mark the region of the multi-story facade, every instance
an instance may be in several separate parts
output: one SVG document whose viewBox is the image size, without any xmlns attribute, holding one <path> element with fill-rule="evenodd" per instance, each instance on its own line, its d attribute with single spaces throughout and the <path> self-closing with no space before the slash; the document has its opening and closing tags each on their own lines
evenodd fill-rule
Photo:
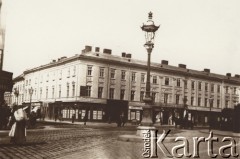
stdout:
<svg viewBox="0 0 240 159">
<path fill-rule="evenodd" d="M 105 48 L 101 54 L 97 46 L 93 52 L 92 47 L 86 46 L 82 53 L 69 58 L 63 57 L 53 61 L 48 64 L 24 71 L 24 74 L 14 79 L 14 89 L 19 91 L 18 99 L 12 99 L 20 103 L 29 104 L 31 100 L 33 106 L 39 106 L 47 118 L 53 118 L 60 115 L 66 119 L 70 118 L 74 112 L 77 119 L 82 119 L 87 112 L 89 120 L 103 121 L 110 120 L 120 113 L 124 113 L 128 120 L 136 119 L 141 120 L 142 107 L 144 104 L 143 99 L 145 95 L 147 70 L 145 61 L 136 60 L 131 58 L 131 54 L 122 53 L 122 56 L 111 55 L 111 50 Z M 154 119 L 158 115 L 161 117 L 163 124 L 167 124 L 172 116 L 177 117 L 182 117 L 185 112 L 189 113 L 189 118 L 196 123 L 203 124 L 208 123 L 210 107 L 211 104 L 211 114 L 217 122 L 220 120 L 220 113 L 223 108 L 233 108 L 239 101 L 240 76 L 236 74 L 233 78 L 229 72 L 226 76 L 211 73 L 209 69 L 205 69 L 202 71 L 198 71 L 189 69 L 182 63 L 178 67 L 168 65 L 168 61 L 163 60 L 161 63 L 151 63 L 151 94 L 153 99 Z"/>
</svg>

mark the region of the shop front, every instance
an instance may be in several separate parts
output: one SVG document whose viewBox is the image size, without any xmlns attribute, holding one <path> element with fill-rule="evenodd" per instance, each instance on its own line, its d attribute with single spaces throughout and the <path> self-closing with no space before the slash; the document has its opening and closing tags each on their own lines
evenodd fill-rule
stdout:
<svg viewBox="0 0 240 159">
<path fill-rule="evenodd" d="M 76 120 L 74 121 L 83 121 L 84 117 L 89 121 L 104 121 L 105 117 L 105 114 L 106 104 L 99 103 L 95 103 L 77 102 L 55 102 L 49 104 L 49 109 L 53 111 L 49 111 L 49 113 L 50 119 L 61 120 L 72 120 L 73 115 L 74 115 Z"/>
</svg>

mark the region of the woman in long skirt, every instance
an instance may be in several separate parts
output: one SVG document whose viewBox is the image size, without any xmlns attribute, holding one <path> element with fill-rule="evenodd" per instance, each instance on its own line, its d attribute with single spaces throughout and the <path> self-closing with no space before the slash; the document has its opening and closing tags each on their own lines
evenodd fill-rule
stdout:
<svg viewBox="0 0 240 159">
<path fill-rule="evenodd" d="M 11 129 L 9 133 L 9 135 L 11 138 L 10 142 L 16 144 L 22 144 L 26 142 L 26 121 L 27 119 L 25 111 L 21 108 L 17 109 L 18 108 L 13 108 L 13 115 L 11 117 L 11 121 L 13 124 Z"/>
</svg>

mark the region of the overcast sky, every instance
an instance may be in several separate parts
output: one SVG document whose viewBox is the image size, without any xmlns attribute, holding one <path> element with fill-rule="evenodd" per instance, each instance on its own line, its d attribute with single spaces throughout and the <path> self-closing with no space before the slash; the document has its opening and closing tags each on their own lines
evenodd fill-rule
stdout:
<svg viewBox="0 0 240 159">
<path fill-rule="evenodd" d="M 141 31 L 140 26 L 147 21 L 148 12 L 153 11 L 153 19 L 156 25 L 161 25 L 156 35 L 155 47 L 152 53 L 152 61 L 157 62 L 161 62 L 161 60 L 168 60 L 170 65 L 186 64 L 188 68 L 202 71 L 205 68 L 210 68 L 212 73 L 225 74 L 229 72 L 233 74 L 240 74 L 240 15 L 240 0 L 174 0 L 131 0 L 114 0 L 85 0 L 15 0 L 5 1 L 4 11 L 6 30 L 4 69 L 14 73 L 14 77 L 20 75 L 24 70 L 45 64 L 62 56 L 72 56 L 81 52 L 85 45 L 99 46 L 101 49 L 106 48 L 112 49 L 112 54 L 119 55 L 123 52 L 131 53 L 133 58 L 144 60 L 147 59 L 146 51 L 143 45 L 145 41 L 143 32 Z"/>
</svg>

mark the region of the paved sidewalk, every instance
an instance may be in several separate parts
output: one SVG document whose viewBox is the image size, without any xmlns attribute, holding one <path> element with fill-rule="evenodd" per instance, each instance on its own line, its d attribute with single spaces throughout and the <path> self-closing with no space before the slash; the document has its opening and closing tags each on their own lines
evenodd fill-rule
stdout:
<svg viewBox="0 0 240 159">
<path fill-rule="evenodd" d="M 236 137 L 240 138 L 240 133 L 236 133 L 229 131 L 214 130 L 210 130 L 214 133 L 212 134 L 223 136 L 224 136 L 228 137 L 226 136 L 231 137 Z M 209 134 L 209 130 L 207 129 L 202 129 L 204 130 L 200 130 L 200 132 Z"/>
</svg>

